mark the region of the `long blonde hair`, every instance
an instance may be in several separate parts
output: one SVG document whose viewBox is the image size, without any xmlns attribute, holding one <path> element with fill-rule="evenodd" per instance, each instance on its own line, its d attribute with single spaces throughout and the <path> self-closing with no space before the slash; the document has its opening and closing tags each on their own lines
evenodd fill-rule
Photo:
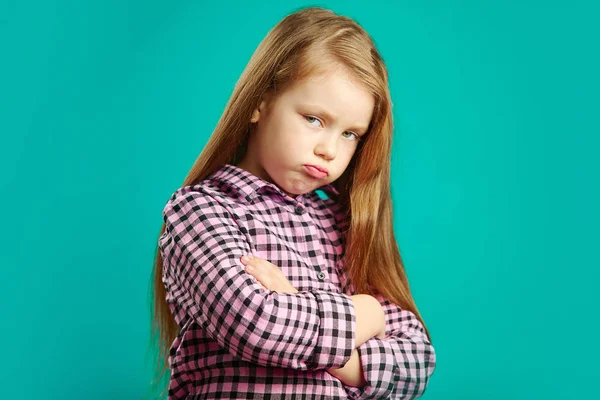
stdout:
<svg viewBox="0 0 600 400">
<path fill-rule="evenodd" d="M 359 24 L 350 18 L 319 7 L 309 7 L 297 11 L 287 16 L 271 29 L 255 51 L 240 77 L 213 133 L 181 186 L 193 185 L 207 177 L 226 163 L 237 164 L 245 152 L 252 113 L 267 92 L 285 91 L 291 84 L 318 72 L 327 61 L 342 65 L 374 95 L 375 105 L 368 134 L 360 143 L 352 160 L 343 175 L 334 183 L 340 194 L 338 199 L 345 212 L 348 229 L 344 232 L 346 245 L 344 259 L 350 281 L 358 293 L 381 294 L 402 308 L 413 312 L 428 332 L 413 300 L 393 229 L 392 201 L 390 186 L 390 172 L 393 125 L 387 68 L 371 37 Z M 172 316 L 166 301 L 166 295 L 162 280 L 162 258 L 157 248 L 153 274 L 154 300 L 152 338 L 158 337 L 159 355 L 156 373 L 159 381 L 168 367 L 169 348 L 179 332 L 179 328 Z M 159 234 L 165 230 L 164 222 Z"/>
</svg>

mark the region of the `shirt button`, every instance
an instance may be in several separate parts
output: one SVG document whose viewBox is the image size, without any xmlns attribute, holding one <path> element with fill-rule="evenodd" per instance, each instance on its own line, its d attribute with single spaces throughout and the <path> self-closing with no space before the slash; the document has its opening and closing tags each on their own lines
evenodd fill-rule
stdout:
<svg viewBox="0 0 600 400">
<path fill-rule="evenodd" d="M 296 206 L 295 208 L 295 212 L 298 216 L 299 215 L 303 214 L 304 211 L 302 207 L 300 206 Z"/>
<path fill-rule="evenodd" d="M 323 272 L 319 272 L 317 275 L 317 277 L 320 281 L 324 281 L 325 277 L 325 274 Z"/>
</svg>

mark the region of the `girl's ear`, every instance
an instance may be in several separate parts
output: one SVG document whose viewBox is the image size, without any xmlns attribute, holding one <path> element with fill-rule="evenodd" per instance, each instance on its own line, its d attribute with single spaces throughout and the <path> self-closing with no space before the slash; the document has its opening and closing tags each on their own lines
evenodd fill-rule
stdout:
<svg viewBox="0 0 600 400">
<path fill-rule="evenodd" d="M 260 118 L 260 114 L 261 112 L 265 113 L 271 99 L 271 92 L 269 91 L 264 94 L 260 104 L 253 112 L 251 119 L 252 124 L 253 123 L 257 123 Z"/>
</svg>

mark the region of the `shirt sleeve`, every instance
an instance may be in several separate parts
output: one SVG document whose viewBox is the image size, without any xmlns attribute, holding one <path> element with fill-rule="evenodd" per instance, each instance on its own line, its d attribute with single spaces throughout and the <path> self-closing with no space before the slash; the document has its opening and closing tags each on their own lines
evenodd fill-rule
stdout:
<svg viewBox="0 0 600 400">
<path fill-rule="evenodd" d="M 158 242 L 163 259 L 163 281 L 168 291 L 191 317 L 222 347 L 237 358 L 262 365 L 278 366 L 296 369 L 320 369 L 343 366 L 349 359 L 355 346 L 355 311 L 351 298 L 347 294 L 323 292 L 278 293 L 264 289 L 252 280 L 240 260 L 241 256 L 252 253 L 248 230 L 239 226 L 232 212 L 214 196 L 198 191 L 180 192 L 174 194 L 162 211 L 166 227 Z"/>
<path fill-rule="evenodd" d="M 428 338 L 421 323 L 412 312 L 402 309 L 390 301 L 380 296 L 376 296 L 384 308 L 386 319 L 386 339 L 372 338 L 357 348 L 360 357 L 363 373 L 367 384 L 364 388 L 345 387 L 350 399 L 414 399 L 423 395 L 430 377 L 433 373 L 436 365 L 436 357 L 435 350 Z"/>
</svg>

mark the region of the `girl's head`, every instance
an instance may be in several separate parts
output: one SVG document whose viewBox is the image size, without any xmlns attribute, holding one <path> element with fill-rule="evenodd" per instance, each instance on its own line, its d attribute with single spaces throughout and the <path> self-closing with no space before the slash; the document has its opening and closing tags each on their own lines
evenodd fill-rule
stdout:
<svg viewBox="0 0 600 400">
<path fill-rule="evenodd" d="M 263 100 L 252 116 L 251 122 L 255 125 L 251 131 L 244 157 L 239 166 L 268 181 L 276 183 L 285 193 L 292 196 L 308 192 L 337 180 L 347 167 L 360 142 L 365 140 L 368 130 L 374 106 L 374 98 L 370 91 L 355 79 L 345 66 L 331 62 L 323 62 L 319 74 L 314 73 L 288 86 L 285 91 L 280 90 L 276 93 L 271 89 L 263 96 Z M 314 165 L 324 172 L 315 171 Z"/>
</svg>

